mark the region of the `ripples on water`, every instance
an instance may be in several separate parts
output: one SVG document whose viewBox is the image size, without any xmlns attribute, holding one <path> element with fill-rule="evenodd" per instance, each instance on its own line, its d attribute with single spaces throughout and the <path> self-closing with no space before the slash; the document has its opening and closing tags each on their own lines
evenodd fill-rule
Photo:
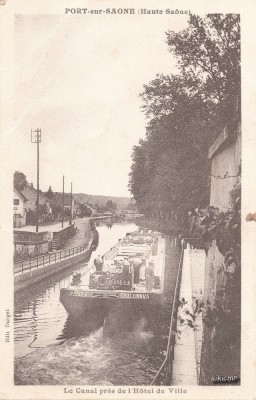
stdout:
<svg viewBox="0 0 256 400">
<path fill-rule="evenodd" d="M 14 324 L 15 324 L 15 384 L 28 385 L 149 385 L 161 364 L 166 346 L 167 325 L 162 317 L 150 323 L 142 316 L 134 316 L 133 320 L 125 318 L 125 312 L 120 313 L 120 318 L 108 318 L 103 327 L 97 325 L 97 321 L 74 321 L 65 311 L 59 300 L 59 291 L 61 287 L 66 287 L 71 283 L 72 274 L 70 270 L 39 284 L 16 297 Z M 96 252 L 102 254 L 127 232 L 137 229 L 133 223 L 128 225 L 114 225 L 111 230 L 103 226 L 98 228 L 100 235 L 100 244 Z M 78 268 L 82 273 L 87 269 L 87 265 L 82 265 Z"/>
<path fill-rule="evenodd" d="M 135 331 L 128 333 L 124 333 L 110 337 L 105 334 L 103 326 L 86 337 L 75 338 L 66 340 L 58 346 L 54 345 L 33 353 L 17 362 L 15 372 L 16 380 L 16 384 L 32 384 L 36 385 L 40 384 L 93 385 L 148 385 L 157 371 L 156 367 L 160 362 L 159 353 L 164 349 L 158 349 L 159 345 L 159 337 L 157 338 L 152 331 Z"/>
</svg>

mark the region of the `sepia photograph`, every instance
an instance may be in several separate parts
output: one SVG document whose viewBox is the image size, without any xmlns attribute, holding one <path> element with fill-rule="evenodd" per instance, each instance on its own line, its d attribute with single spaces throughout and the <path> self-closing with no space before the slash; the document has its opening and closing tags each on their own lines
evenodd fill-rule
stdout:
<svg viewBox="0 0 256 400">
<path fill-rule="evenodd" d="M 93 1 L 62 4 L 40 13 L 38 6 L 15 12 L 12 17 L 12 106 L 13 117 L 11 133 L 6 134 L 5 155 L 10 157 L 8 173 L 10 222 L 9 227 L 11 271 L 10 303 L 4 310 L 4 344 L 12 348 L 12 382 L 15 398 L 25 398 L 26 389 L 39 387 L 33 398 L 40 398 L 40 390 L 50 386 L 62 389 L 58 398 L 137 398 L 142 395 L 146 398 L 167 398 L 188 394 L 186 387 L 208 388 L 214 399 L 214 390 L 225 388 L 233 393 L 243 385 L 241 354 L 243 321 L 242 286 L 241 194 L 243 185 L 242 144 L 245 140 L 241 112 L 241 14 L 237 12 L 194 12 L 192 5 L 162 2 L 128 2 Z M 247 211 L 246 223 L 253 229 L 256 220 L 254 208 Z M 53 398 L 49 387 L 41 398 Z"/>
</svg>

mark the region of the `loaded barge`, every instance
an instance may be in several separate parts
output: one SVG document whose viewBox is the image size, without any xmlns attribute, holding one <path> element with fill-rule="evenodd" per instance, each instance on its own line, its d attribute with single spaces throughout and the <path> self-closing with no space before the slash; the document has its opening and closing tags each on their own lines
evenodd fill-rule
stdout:
<svg viewBox="0 0 256 400">
<path fill-rule="evenodd" d="M 69 287 L 60 289 L 60 300 L 68 313 L 74 317 L 79 317 L 91 319 L 96 317 L 103 322 L 109 312 L 122 309 L 126 312 L 132 310 L 137 313 L 150 314 L 160 306 L 163 293 L 165 258 L 165 239 L 160 232 L 153 232 L 148 229 L 142 229 L 135 232 L 129 233 L 122 239 L 102 257 L 98 256 L 92 264 L 84 277 L 79 274 L 74 275 L 72 283 Z"/>
</svg>

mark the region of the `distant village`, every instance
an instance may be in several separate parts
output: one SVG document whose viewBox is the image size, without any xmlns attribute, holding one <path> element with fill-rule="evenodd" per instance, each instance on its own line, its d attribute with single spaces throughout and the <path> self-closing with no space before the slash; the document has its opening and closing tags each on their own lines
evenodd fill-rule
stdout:
<svg viewBox="0 0 256 400">
<path fill-rule="evenodd" d="M 127 197 L 99 196 L 88 195 L 83 193 L 75 194 L 67 193 L 53 192 L 51 185 L 46 192 L 39 191 L 39 203 L 38 218 L 39 224 L 59 222 L 63 216 L 66 221 L 72 216 L 72 218 L 86 217 L 102 215 L 113 215 L 136 211 L 135 203 Z M 36 225 L 37 190 L 32 183 L 28 183 L 26 177 L 22 172 L 17 171 L 14 173 L 13 196 L 13 228 L 20 228 L 29 225 Z"/>
</svg>

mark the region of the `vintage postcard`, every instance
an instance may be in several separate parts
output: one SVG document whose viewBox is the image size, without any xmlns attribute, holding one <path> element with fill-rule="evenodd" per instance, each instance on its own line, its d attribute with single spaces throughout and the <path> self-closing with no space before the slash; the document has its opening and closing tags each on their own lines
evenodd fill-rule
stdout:
<svg viewBox="0 0 256 400">
<path fill-rule="evenodd" d="M 0 93 L 1 187 L 0 215 L 1 263 L 1 325 L 0 400 L 29 399 L 153 399 L 255 399 L 256 354 L 254 341 L 256 308 L 255 262 L 256 224 L 255 155 L 256 146 L 255 123 L 256 95 L 255 72 L 256 6 L 253 1 L 232 1 L 116 0 L 45 0 L 8 0 L 0 2 L 1 89 Z"/>
</svg>

